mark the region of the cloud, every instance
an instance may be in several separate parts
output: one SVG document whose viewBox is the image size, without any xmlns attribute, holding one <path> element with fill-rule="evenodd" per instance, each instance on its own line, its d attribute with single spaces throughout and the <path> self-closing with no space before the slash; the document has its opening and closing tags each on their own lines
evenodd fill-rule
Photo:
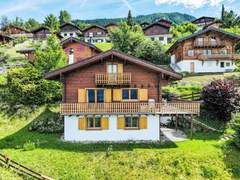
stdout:
<svg viewBox="0 0 240 180">
<path fill-rule="evenodd" d="M 196 9 L 206 6 L 206 5 L 214 7 L 219 5 L 225 1 L 226 3 L 226 1 L 231 2 L 235 0 L 155 0 L 155 4 L 158 5 L 165 4 L 178 5 L 182 5 L 186 7 L 186 8 L 195 9 Z"/>
</svg>

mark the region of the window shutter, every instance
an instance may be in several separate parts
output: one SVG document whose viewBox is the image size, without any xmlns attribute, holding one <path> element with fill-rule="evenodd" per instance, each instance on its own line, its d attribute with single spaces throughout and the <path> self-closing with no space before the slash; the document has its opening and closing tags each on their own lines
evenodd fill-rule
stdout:
<svg viewBox="0 0 240 180">
<path fill-rule="evenodd" d="M 105 89 L 104 92 L 104 102 L 109 103 L 111 102 L 112 98 L 112 93 L 111 89 Z"/>
<path fill-rule="evenodd" d="M 125 127 L 125 121 L 124 117 L 122 117 L 118 116 L 117 121 L 117 128 L 120 129 L 124 129 Z"/>
<path fill-rule="evenodd" d="M 148 89 L 138 89 L 138 97 L 140 101 L 148 101 Z"/>
<path fill-rule="evenodd" d="M 119 74 L 122 74 L 123 72 L 123 64 L 118 64 L 117 70 Z"/>
<path fill-rule="evenodd" d="M 113 100 L 116 101 L 121 101 L 122 99 L 122 89 L 113 89 Z"/>
<path fill-rule="evenodd" d="M 147 116 L 141 116 L 139 120 L 139 128 L 142 129 L 147 129 Z"/>
<path fill-rule="evenodd" d="M 79 117 L 78 124 L 80 130 L 85 130 L 87 127 L 87 120 L 85 116 L 84 116 L 80 118 Z"/>
<path fill-rule="evenodd" d="M 86 89 L 78 89 L 78 102 L 81 103 L 86 102 Z"/>
<path fill-rule="evenodd" d="M 109 129 L 109 121 L 108 117 L 102 117 L 101 120 L 101 125 L 102 129 L 106 129 L 104 130 Z"/>
</svg>

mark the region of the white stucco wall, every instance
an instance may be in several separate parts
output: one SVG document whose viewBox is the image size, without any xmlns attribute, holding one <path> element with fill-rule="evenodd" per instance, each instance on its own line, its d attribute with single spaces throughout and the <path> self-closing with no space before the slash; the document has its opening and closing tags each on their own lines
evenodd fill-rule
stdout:
<svg viewBox="0 0 240 180">
<path fill-rule="evenodd" d="M 167 40 L 168 38 L 172 38 L 172 34 L 164 34 L 160 35 L 156 35 L 146 36 L 148 38 L 152 40 L 154 38 L 155 41 L 160 41 L 161 43 L 165 45 L 166 44 L 168 44 Z M 163 39 L 161 42 L 159 39 L 159 37 L 163 37 Z"/>
<path fill-rule="evenodd" d="M 78 125 L 78 117 L 76 116 L 65 116 L 64 119 L 64 139 L 67 141 L 119 141 L 138 140 L 150 140 L 155 141 L 159 140 L 159 116 L 151 116 L 153 115 L 148 116 L 148 122 L 147 129 L 135 130 L 129 130 L 117 129 L 117 117 L 116 115 L 113 115 L 109 116 L 109 129 L 107 130 L 79 130 Z"/>
<path fill-rule="evenodd" d="M 71 31 L 69 32 L 61 32 L 61 36 L 65 38 L 72 37 L 77 37 L 78 36 L 76 32 Z M 72 36 L 71 34 L 72 32 Z"/>
<path fill-rule="evenodd" d="M 217 61 L 211 60 L 207 61 L 207 60 L 203 62 L 199 60 L 183 60 L 175 64 L 181 69 L 177 69 L 176 66 L 175 67 L 173 63 L 171 67 L 178 72 L 191 72 L 191 63 L 194 63 L 194 72 L 197 73 L 209 73 L 222 72 L 233 71 L 235 67 L 234 63 L 231 62 L 233 61 L 227 60 L 219 60 L 217 64 Z M 221 67 L 221 62 L 224 62 L 224 67 Z M 227 68 L 226 63 L 230 63 L 230 67 L 229 65 Z"/>
</svg>

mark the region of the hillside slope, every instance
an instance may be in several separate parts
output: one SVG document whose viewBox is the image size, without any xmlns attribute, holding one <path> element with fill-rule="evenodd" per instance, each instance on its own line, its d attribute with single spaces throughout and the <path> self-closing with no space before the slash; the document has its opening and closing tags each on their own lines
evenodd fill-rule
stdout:
<svg viewBox="0 0 240 180">
<path fill-rule="evenodd" d="M 162 18 L 165 19 L 172 21 L 175 24 L 180 24 L 186 21 L 190 21 L 196 19 L 195 17 L 187 14 L 177 13 L 179 12 L 174 12 L 172 13 L 157 13 L 146 15 L 141 15 L 134 17 L 133 16 L 134 21 L 139 23 L 144 22 L 148 22 L 150 23 Z M 104 18 L 102 19 L 85 20 L 81 20 L 77 19 L 73 21 L 73 22 L 77 24 L 80 23 L 92 24 L 105 25 L 109 23 L 118 23 L 127 18 L 114 18 L 106 19 L 108 18 Z"/>
</svg>

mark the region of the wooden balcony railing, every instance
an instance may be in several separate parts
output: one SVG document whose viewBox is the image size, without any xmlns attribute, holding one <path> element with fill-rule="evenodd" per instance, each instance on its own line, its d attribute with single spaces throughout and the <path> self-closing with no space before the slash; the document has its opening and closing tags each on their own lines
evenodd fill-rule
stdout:
<svg viewBox="0 0 240 180">
<path fill-rule="evenodd" d="M 221 47 L 225 46 L 225 42 L 224 41 L 218 42 L 220 41 L 195 41 L 194 43 L 194 47 Z"/>
<path fill-rule="evenodd" d="M 201 54 L 199 56 L 198 54 L 198 59 L 203 60 L 214 59 L 212 60 L 219 59 L 229 59 L 227 60 L 236 59 L 238 57 L 240 57 L 234 54 L 211 54 L 207 55 Z"/>
<path fill-rule="evenodd" d="M 114 114 L 160 114 L 164 115 L 183 114 L 192 114 L 199 115 L 200 111 L 200 103 L 198 102 L 185 102 L 163 103 L 131 103 L 125 102 L 127 103 L 64 103 L 60 105 L 60 113 L 63 115 L 76 115 L 97 114 L 103 114 L 107 115 Z"/>
<path fill-rule="evenodd" d="M 131 73 L 104 73 L 100 74 L 95 74 L 95 83 L 98 85 L 119 85 L 130 84 L 131 82 Z"/>
</svg>

